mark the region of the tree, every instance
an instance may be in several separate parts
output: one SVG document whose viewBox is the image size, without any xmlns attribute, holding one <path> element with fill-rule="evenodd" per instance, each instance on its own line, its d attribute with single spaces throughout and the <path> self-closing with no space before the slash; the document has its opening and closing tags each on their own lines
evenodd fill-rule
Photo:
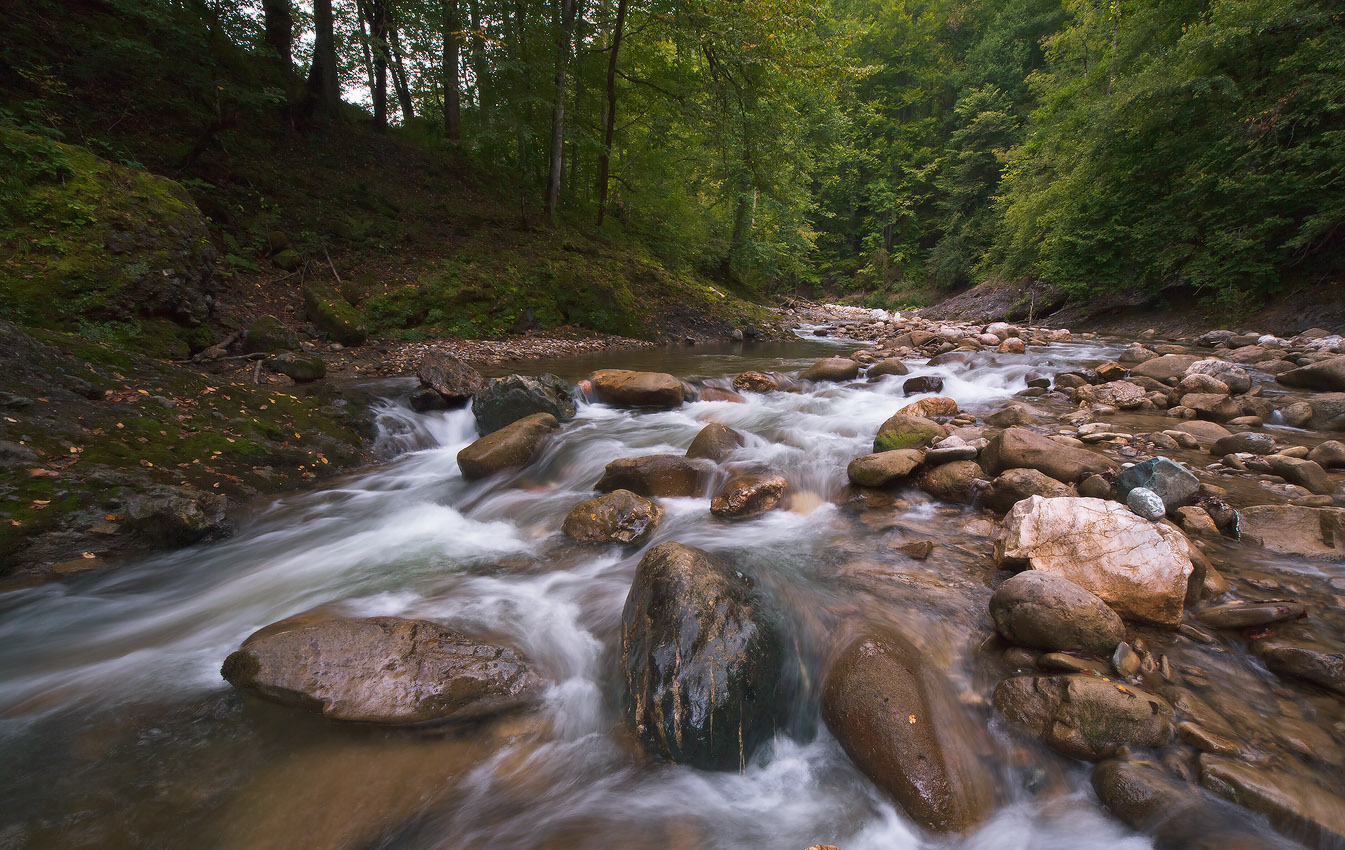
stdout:
<svg viewBox="0 0 1345 850">
<path fill-rule="evenodd" d="M 326 117 L 337 117 L 341 98 L 339 84 L 332 4 L 332 0 L 314 0 L 314 17 L 315 39 L 313 57 L 307 84 L 310 104 L 316 114 Z"/>
<path fill-rule="evenodd" d="M 441 0 L 442 5 L 443 33 L 442 85 L 444 92 L 444 129 L 447 139 L 458 140 L 461 135 L 461 102 L 459 61 L 461 44 L 461 28 L 459 0 Z"/>
<path fill-rule="evenodd" d="M 552 104 L 552 124 L 547 189 L 545 201 L 545 212 L 548 224 L 554 226 L 556 209 L 559 201 L 563 163 L 564 121 L 567 76 L 573 32 L 577 10 L 577 0 L 553 0 L 553 26 L 556 30 L 556 42 L 554 88 Z"/>
<path fill-rule="evenodd" d="M 617 10 L 609 52 L 605 85 L 606 101 L 602 147 L 599 154 L 599 171 L 597 183 L 598 195 L 598 209 L 597 224 L 602 225 L 606 209 L 609 186 L 611 153 L 615 134 L 617 99 L 616 80 L 619 54 L 627 10 L 627 0 L 618 0 Z"/>
<path fill-rule="evenodd" d="M 292 67 L 293 29 L 294 23 L 289 0 L 264 0 L 263 4 L 265 44 L 276 56 L 284 69 L 288 70 Z"/>
</svg>

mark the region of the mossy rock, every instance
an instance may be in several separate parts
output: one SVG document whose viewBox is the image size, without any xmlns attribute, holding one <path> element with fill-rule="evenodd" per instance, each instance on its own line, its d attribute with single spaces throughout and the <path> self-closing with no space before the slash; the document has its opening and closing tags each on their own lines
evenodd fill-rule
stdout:
<svg viewBox="0 0 1345 850">
<path fill-rule="evenodd" d="M 8 259 L 0 268 L 0 317 L 28 326 L 74 332 L 86 338 L 180 353 L 193 347 L 188 329 L 200 327 L 209 317 L 217 252 L 211 244 L 202 215 L 183 186 L 142 170 L 110 163 L 81 148 L 0 127 L 0 254 Z M 144 324 L 148 319 L 165 323 L 157 326 Z"/>
<path fill-rule="evenodd" d="M 298 252 L 292 249 L 286 249 L 278 252 L 272 258 L 272 262 L 280 269 L 291 272 L 296 271 L 302 263 L 302 259 Z"/>
<path fill-rule="evenodd" d="M 335 289 L 326 285 L 309 285 L 304 288 L 303 295 L 306 316 L 317 326 L 319 331 L 325 334 L 332 340 L 348 346 L 360 345 L 368 338 L 368 329 L 364 318 L 359 311 L 347 303 Z"/>
<path fill-rule="evenodd" d="M 267 315 L 259 318 L 250 325 L 245 334 L 243 345 L 245 351 L 249 353 L 261 352 L 270 353 L 298 348 L 300 341 L 298 333 L 283 324 L 275 317 Z"/>
<path fill-rule="evenodd" d="M 289 376 L 298 383 L 304 383 L 314 381 L 325 377 L 326 371 L 325 363 L 318 357 L 302 353 L 286 351 L 275 355 L 265 360 L 265 365 L 272 371 Z"/>
</svg>

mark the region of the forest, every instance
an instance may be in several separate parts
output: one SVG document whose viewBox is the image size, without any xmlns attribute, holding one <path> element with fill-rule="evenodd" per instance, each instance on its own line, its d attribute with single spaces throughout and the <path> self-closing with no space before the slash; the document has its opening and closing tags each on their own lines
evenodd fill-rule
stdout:
<svg viewBox="0 0 1345 850">
<path fill-rule="evenodd" d="M 663 0 L 347 0 L 232 2 L 225 0 L 85 0 L 72 4 L 27 4 L 0 53 L 4 125 L 165 173 L 200 197 L 216 187 L 203 162 L 237 159 L 263 133 L 311 133 L 325 122 L 374 126 L 489 181 L 528 228 L 565 227 L 627 240 L 666 263 L 759 297 L 824 294 L 878 307 L 920 304 L 987 279 L 1042 280 L 1077 295 L 1100 291 L 1153 292 L 1180 285 L 1215 303 L 1257 302 L 1286 286 L 1338 280 L 1345 242 L 1345 11 L 1321 0 L 744 0 L 732 3 Z M 380 166 L 429 183 L 417 161 Z M 6 186 L 23 179 L 21 158 L 9 157 Z M 248 247 L 230 244 L 222 252 L 248 265 Z"/>
</svg>

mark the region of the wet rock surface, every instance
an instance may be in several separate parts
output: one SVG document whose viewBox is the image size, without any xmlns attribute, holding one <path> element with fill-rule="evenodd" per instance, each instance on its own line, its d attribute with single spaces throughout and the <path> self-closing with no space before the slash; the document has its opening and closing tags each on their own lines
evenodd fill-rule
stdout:
<svg viewBox="0 0 1345 850">
<path fill-rule="evenodd" d="M 605 403 L 621 407 L 644 407 L 666 409 L 679 407 L 685 399 L 685 388 L 679 379 L 667 373 L 645 372 L 610 369 L 596 372 L 592 375 L 591 380 L 598 399 Z"/>
<path fill-rule="evenodd" d="M 525 417 L 540 413 L 551 414 L 559 423 L 573 419 L 577 410 L 573 386 L 556 376 L 545 373 L 537 376 L 511 375 L 491 380 L 472 397 L 471 408 L 476 421 L 478 435 L 484 435 L 499 430 Z"/>
<path fill-rule="evenodd" d="M 870 634 L 851 645 L 834 664 L 823 687 L 822 712 L 828 727 L 860 769 L 922 827 L 942 832 L 964 831 L 987 817 L 995 799 L 994 784 L 987 768 L 976 758 L 977 745 L 974 732 L 955 707 L 955 699 L 938 671 L 928 669 L 919 652 L 897 634 Z"/>
<path fill-rule="evenodd" d="M 778 506 L 788 487 L 787 481 L 783 476 L 766 474 L 762 475 L 739 475 L 729 479 L 711 501 L 710 511 L 714 516 L 726 519 L 747 519 L 758 516 Z"/>
<path fill-rule="evenodd" d="M 649 550 L 639 563 L 622 615 L 621 667 L 627 698 L 626 716 L 646 749 L 668 760 L 710 769 L 740 770 L 758 747 L 772 737 L 783 718 L 779 691 L 784 654 L 776 625 L 747 578 L 702 551 L 675 543 L 663 543 Z"/>
<path fill-rule="evenodd" d="M 1113 755 L 1123 746 L 1159 747 L 1166 744 L 1173 731 L 1173 709 L 1165 700 L 1140 688 L 1088 675 L 1024 676 L 1006 679 L 995 689 L 994 702 L 997 710 L 1011 720 L 1025 728 L 1049 747 L 1071 758 L 1098 760 Z"/>
<path fill-rule="evenodd" d="M 422 386 L 434 390 L 450 405 L 461 405 L 466 403 L 485 386 L 485 380 L 478 371 L 451 354 L 437 351 L 427 351 L 416 370 L 416 374 Z"/>
<path fill-rule="evenodd" d="M 562 530 L 570 538 L 584 542 L 640 545 L 647 541 L 657 529 L 666 511 L 657 503 L 626 490 L 618 489 L 608 494 L 583 502 L 572 509 L 563 522 Z"/>
<path fill-rule="evenodd" d="M 989 603 L 991 617 L 999 634 L 1011 643 L 1037 649 L 1057 651 L 1078 651 L 1103 656 L 1109 655 L 1124 638 L 1126 629 L 1120 618 L 1102 599 L 1065 579 L 1035 570 L 1029 570 L 1007 580 L 997 588 Z"/>
<path fill-rule="evenodd" d="M 682 457 L 674 455 L 651 455 L 637 458 L 622 458 L 608 463 L 603 475 L 594 487 L 601 492 L 609 492 L 619 489 L 625 489 L 648 498 L 687 497 L 699 495 L 703 486 L 703 474 L 701 468 Z"/>
<path fill-rule="evenodd" d="M 523 418 L 497 431 L 482 437 L 460 451 L 457 456 L 458 464 L 464 477 L 469 480 L 477 480 L 496 473 L 526 467 L 537 458 L 549 438 L 560 426 L 555 417 L 548 413 L 538 413 Z"/>
<path fill-rule="evenodd" d="M 475 719 L 528 705 L 539 697 L 543 681 L 517 652 L 507 647 L 478 642 L 441 625 L 422 620 L 380 617 L 365 619 L 336 619 L 315 623 L 276 623 L 253 635 L 224 662 L 222 674 L 233 686 L 266 699 L 315 711 L 337 720 L 400 725 Z"/>
</svg>

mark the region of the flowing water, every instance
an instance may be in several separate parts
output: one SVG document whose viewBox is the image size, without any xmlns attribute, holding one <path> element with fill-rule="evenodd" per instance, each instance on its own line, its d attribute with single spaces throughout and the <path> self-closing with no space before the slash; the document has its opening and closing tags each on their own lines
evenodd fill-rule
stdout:
<svg viewBox="0 0 1345 850">
<path fill-rule="evenodd" d="M 994 720 L 986 699 L 1001 669 L 977 648 L 987 639 L 992 517 L 980 510 L 942 505 L 913 490 L 868 503 L 847 501 L 844 466 L 869 448 L 878 425 L 904 403 L 900 378 L 749 396 L 746 403 L 697 402 L 669 412 L 633 412 L 584 403 L 533 468 L 469 485 L 459 474 L 454 455 L 475 438 L 470 411 L 419 415 L 391 399 L 378 405 L 383 461 L 332 484 L 259 504 L 233 539 L 0 598 L 0 847 L 387 848 L 798 848 L 824 842 L 845 848 L 1142 848 L 1151 844 L 1105 816 L 1089 792 L 1086 771 L 1022 743 Z M 976 745 L 1000 773 L 1001 808 L 967 837 L 931 837 L 915 827 L 855 769 L 818 719 L 816 680 L 802 682 L 795 726 L 759 753 L 742 773 L 713 773 L 651 761 L 623 728 L 615 667 L 621 611 L 640 551 L 571 544 L 558 530 L 613 458 L 684 451 L 699 430 L 713 421 L 748 435 L 727 467 L 779 471 L 792 485 L 790 508 L 736 524 L 712 518 L 706 497 L 665 500 L 667 515 L 652 543 L 673 540 L 718 553 L 750 574 L 793 624 L 804 665 L 812 677 L 866 623 L 899 627 L 949 678 L 966 712 L 986 734 Z M 321 605 L 351 614 L 425 617 L 521 649 L 552 683 L 541 711 L 465 728 L 391 730 L 344 724 L 239 696 L 219 678 L 220 663 L 252 630 Z M 578 378 L 599 366 L 655 368 L 716 385 L 746 368 L 790 372 L 855 344 L 812 341 L 734 349 L 620 353 L 517 367 Z M 982 415 L 1024 388 L 1024 373 L 1101 362 L 1120 345 L 1059 344 L 1024 355 L 991 355 L 974 366 L 914 367 L 913 373 L 945 376 L 943 393 Z M 922 538 L 937 542 L 933 557 L 917 562 L 895 548 Z M 392 382 L 376 388 L 393 396 L 410 387 Z"/>
</svg>

